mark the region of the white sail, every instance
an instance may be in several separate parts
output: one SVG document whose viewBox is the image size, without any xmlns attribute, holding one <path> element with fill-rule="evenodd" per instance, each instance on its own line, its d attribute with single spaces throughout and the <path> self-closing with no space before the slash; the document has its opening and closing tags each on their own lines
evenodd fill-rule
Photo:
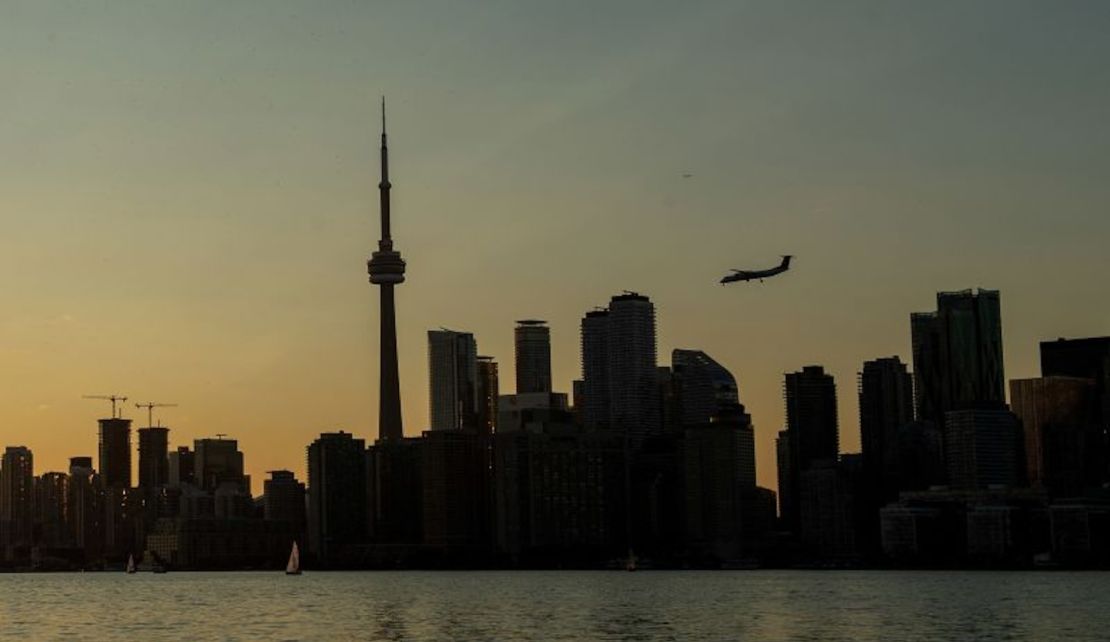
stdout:
<svg viewBox="0 0 1110 642">
<path fill-rule="evenodd" d="M 288 574 L 300 574 L 299 553 L 298 545 L 294 541 L 287 565 L 286 572 Z"/>
<path fill-rule="evenodd" d="M 129 557 L 126 569 L 126 573 L 136 573 L 136 568 L 134 560 L 133 555 L 129 555 Z"/>
</svg>

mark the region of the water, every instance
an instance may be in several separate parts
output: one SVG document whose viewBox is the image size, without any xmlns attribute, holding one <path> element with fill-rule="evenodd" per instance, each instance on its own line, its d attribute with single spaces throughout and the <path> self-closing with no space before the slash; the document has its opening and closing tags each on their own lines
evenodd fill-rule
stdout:
<svg viewBox="0 0 1110 642">
<path fill-rule="evenodd" d="M 280 573 L 152 573 L 24 574 L 0 575 L 0 639 L 275 640 L 513 640 L 783 640 L 1103 640 L 1110 637 L 1110 573 L 749 571 L 745 572 L 419 572 L 312 573 L 290 578 Z"/>
</svg>

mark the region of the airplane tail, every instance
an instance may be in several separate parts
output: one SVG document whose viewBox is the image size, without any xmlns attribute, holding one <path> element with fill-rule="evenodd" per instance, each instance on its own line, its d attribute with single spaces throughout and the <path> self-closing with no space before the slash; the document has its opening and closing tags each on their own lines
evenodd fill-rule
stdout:
<svg viewBox="0 0 1110 642">
<path fill-rule="evenodd" d="M 783 255 L 782 260 L 780 267 L 789 268 L 790 263 L 793 255 Z"/>
</svg>

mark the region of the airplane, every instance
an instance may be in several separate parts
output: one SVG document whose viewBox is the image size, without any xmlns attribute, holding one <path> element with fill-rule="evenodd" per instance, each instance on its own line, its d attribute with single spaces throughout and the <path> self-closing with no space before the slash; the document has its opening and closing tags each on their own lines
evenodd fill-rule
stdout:
<svg viewBox="0 0 1110 642">
<path fill-rule="evenodd" d="M 789 270 L 792 255 L 783 255 L 781 264 L 776 267 L 768 269 L 750 271 L 737 269 L 733 269 L 731 274 L 727 275 L 720 280 L 721 285 L 739 281 L 745 282 L 755 280 L 763 281 L 763 279 L 775 276 Z"/>
</svg>

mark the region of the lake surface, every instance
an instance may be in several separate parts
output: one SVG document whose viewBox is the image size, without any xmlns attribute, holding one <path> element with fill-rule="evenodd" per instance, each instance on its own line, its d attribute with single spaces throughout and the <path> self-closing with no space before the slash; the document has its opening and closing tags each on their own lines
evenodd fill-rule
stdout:
<svg viewBox="0 0 1110 642">
<path fill-rule="evenodd" d="M 277 573 L 152 573 L 0 574 L 0 639 L 400 640 L 657 640 L 1104 640 L 1110 638 L 1110 573 L 1021 572 L 741 571 L 733 572 L 308 572 L 296 578 Z"/>
</svg>

